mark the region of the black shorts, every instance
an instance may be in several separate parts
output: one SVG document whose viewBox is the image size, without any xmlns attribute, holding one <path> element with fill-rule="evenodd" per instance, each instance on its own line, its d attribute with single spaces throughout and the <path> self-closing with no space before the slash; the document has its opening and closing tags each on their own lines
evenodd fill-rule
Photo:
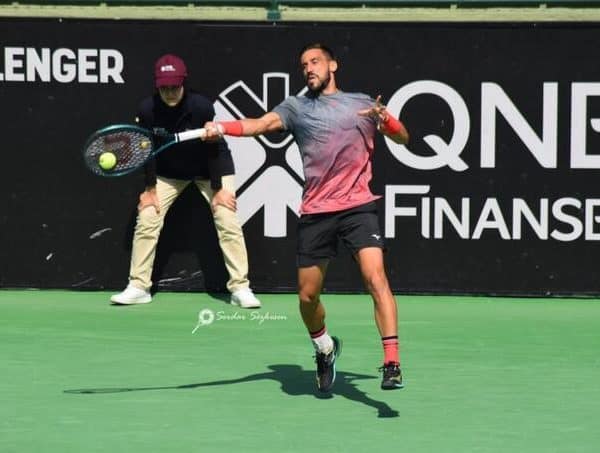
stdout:
<svg viewBox="0 0 600 453">
<path fill-rule="evenodd" d="M 337 212 L 318 214 L 301 215 L 297 225 L 297 267 L 307 267 L 316 265 L 337 255 L 338 243 L 340 239 L 354 256 L 361 248 L 374 247 L 385 249 L 383 239 L 380 231 L 375 201 L 370 203 L 346 210 Z"/>
</svg>

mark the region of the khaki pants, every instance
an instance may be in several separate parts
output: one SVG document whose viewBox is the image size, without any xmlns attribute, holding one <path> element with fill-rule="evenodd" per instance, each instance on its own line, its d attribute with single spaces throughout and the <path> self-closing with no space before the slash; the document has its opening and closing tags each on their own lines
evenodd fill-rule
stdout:
<svg viewBox="0 0 600 453">
<path fill-rule="evenodd" d="M 149 290 L 152 285 L 151 278 L 157 245 L 160 233 L 164 223 L 164 219 L 170 207 L 183 190 L 189 185 L 190 181 L 170 179 L 158 177 L 156 187 L 160 210 L 158 214 L 153 206 L 149 206 L 138 212 L 137 220 L 134 234 L 129 279 L 130 283 L 139 288 Z M 247 253 L 242 229 L 236 213 L 225 207 L 219 205 L 213 213 L 214 221 L 225 264 L 230 278 L 227 284 L 228 291 L 232 292 L 249 286 Z M 210 203 L 213 197 L 213 191 L 208 180 L 196 180 L 194 182 L 206 200 Z M 222 187 L 230 192 L 235 193 L 234 175 L 227 175 L 222 177 Z"/>
</svg>

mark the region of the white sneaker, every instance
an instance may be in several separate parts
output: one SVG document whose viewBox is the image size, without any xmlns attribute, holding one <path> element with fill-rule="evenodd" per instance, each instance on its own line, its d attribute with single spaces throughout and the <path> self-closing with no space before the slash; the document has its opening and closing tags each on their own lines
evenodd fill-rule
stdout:
<svg viewBox="0 0 600 453">
<path fill-rule="evenodd" d="M 250 288 L 245 288 L 234 291 L 231 296 L 230 302 L 232 305 L 236 305 L 242 308 L 261 308 L 261 303 L 255 296 Z"/>
<path fill-rule="evenodd" d="M 151 302 L 152 298 L 150 292 L 136 287 L 130 284 L 129 284 L 124 291 L 118 294 L 111 296 L 111 303 L 115 304 L 124 305 L 139 304 L 143 304 Z"/>
</svg>

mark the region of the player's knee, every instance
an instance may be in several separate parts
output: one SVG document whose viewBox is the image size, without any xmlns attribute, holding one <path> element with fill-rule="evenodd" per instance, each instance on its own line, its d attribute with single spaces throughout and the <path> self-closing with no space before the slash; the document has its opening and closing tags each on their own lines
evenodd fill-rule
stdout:
<svg viewBox="0 0 600 453">
<path fill-rule="evenodd" d="M 308 288 L 301 288 L 298 293 L 300 303 L 309 305 L 319 303 L 319 292 L 315 290 Z"/>
<path fill-rule="evenodd" d="M 388 281 L 384 272 L 373 272 L 363 277 L 367 288 L 370 293 L 377 293 L 387 291 L 388 287 Z"/>
</svg>

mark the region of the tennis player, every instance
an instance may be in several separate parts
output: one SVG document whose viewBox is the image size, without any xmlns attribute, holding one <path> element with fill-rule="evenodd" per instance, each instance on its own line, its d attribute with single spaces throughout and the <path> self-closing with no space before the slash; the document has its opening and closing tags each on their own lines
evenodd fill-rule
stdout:
<svg viewBox="0 0 600 453">
<path fill-rule="evenodd" d="M 328 333 L 325 323 L 325 309 L 320 297 L 329 261 L 336 256 L 339 239 L 351 251 L 358 265 L 366 286 L 374 302 L 375 321 L 380 334 L 384 352 L 381 388 L 394 389 L 403 387 L 399 353 L 397 307 L 386 276 L 383 257 L 384 246 L 378 223 L 376 201 L 379 197 L 372 194 L 369 187 L 372 174 L 371 160 L 374 149 L 374 138 L 377 130 L 399 144 L 407 144 L 409 137 L 403 124 L 388 113 L 379 100 L 364 94 L 343 92 L 337 87 L 335 77 L 338 65 L 332 51 L 324 45 L 317 43 L 306 46 L 300 53 L 301 68 L 309 90 L 305 95 L 288 98 L 260 118 L 248 118 L 236 121 L 205 123 L 210 140 L 225 134 L 235 136 L 256 136 L 273 131 L 285 130 L 292 133 L 300 149 L 304 169 L 305 183 L 298 227 L 297 263 L 300 313 L 316 351 L 317 387 L 322 392 L 330 391 L 335 379 L 335 362 L 341 351 L 341 341 Z"/>
<path fill-rule="evenodd" d="M 219 242 L 229 276 L 227 287 L 231 294 L 230 303 L 245 308 L 258 308 L 262 305 L 249 287 L 247 253 L 242 229 L 236 213 L 234 170 L 232 155 L 223 139 L 215 143 L 203 143 L 199 141 L 190 141 L 178 143 L 148 162 L 145 168 L 145 190 L 141 193 L 133 242 L 128 285 L 124 291 L 111 297 L 112 304 L 127 305 L 151 302 L 151 277 L 157 244 L 166 214 L 173 203 L 190 183 L 194 183 L 206 200 L 210 203 Z M 205 97 L 188 89 L 185 85 L 188 70 L 183 60 L 176 55 L 167 54 L 156 60 L 154 73 L 156 94 L 141 101 L 137 121 L 145 129 L 176 133 L 200 127 L 207 121 L 214 118 L 215 112 L 212 103 Z"/>
</svg>

